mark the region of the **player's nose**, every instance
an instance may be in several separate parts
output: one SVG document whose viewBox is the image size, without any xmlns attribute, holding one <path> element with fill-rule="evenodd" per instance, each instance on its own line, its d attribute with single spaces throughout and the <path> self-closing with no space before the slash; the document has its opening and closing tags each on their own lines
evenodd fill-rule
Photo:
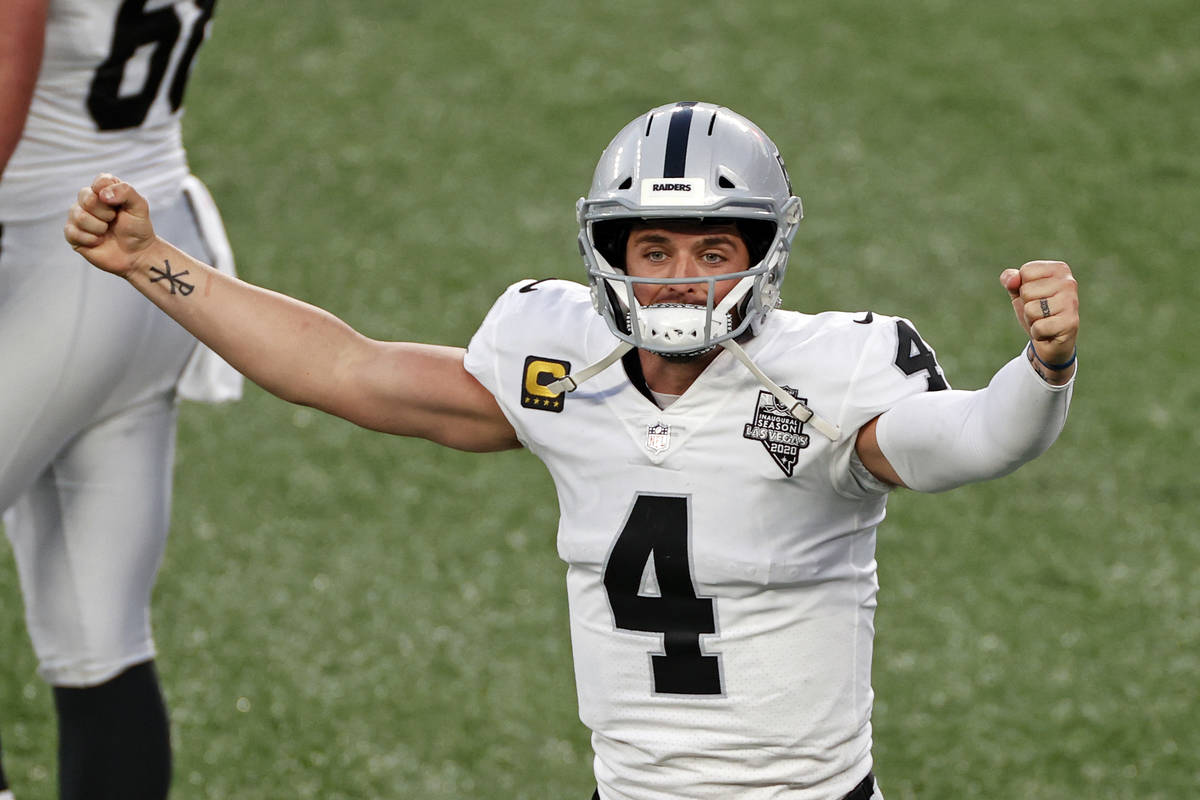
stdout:
<svg viewBox="0 0 1200 800">
<path fill-rule="evenodd" d="M 674 260 L 668 277 L 675 278 L 693 278 L 701 276 L 703 272 L 702 267 L 698 259 L 690 255 L 682 255 Z M 701 281 L 694 283 L 677 283 L 665 285 L 669 293 L 692 297 L 698 296 L 703 297 L 707 294 L 707 282 Z"/>
</svg>

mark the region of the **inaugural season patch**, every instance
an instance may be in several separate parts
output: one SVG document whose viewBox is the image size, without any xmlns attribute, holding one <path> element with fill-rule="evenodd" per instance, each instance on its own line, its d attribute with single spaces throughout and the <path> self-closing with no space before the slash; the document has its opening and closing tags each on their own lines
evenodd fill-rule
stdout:
<svg viewBox="0 0 1200 800">
<path fill-rule="evenodd" d="M 761 442 L 771 457 L 787 476 L 791 477 L 799 456 L 799 450 L 809 446 L 809 435 L 803 432 L 804 424 L 796 418 L 768 391 L 759 391 L 753 421 L 744 426 L 743 436 L 747 439 Z M 800 398 L 797 391 L 787 386 L 783 386 L 784 391 L 806 404 L 807 398 Z"/>
<path fill-rule="evenodd" d="M 521 385 L 521 406 L 527 408 L 561 413 L 564 404 L 565 392 L 553 393 L 546 385 L 565 376 L 570 373 L 570 362 L 546 357 L 529 355 L 525 359 Z"/>
</svg>

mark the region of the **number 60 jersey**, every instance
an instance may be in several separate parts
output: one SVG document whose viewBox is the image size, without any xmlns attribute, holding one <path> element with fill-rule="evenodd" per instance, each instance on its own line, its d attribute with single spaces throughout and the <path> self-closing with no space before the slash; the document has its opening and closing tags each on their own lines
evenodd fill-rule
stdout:
<svg viewBox="0 0 1200 800">
<path fill-rule="evenodd" d="M 762 370 L 843 432 L 836 443 L 788 415 L 768 391 L 728 352 L 720 355 L 685 393 L 664 411 L 639 391 L 619 363 L 567 394 L 554 394 L 545 385 L 602 357 L 618 343 L 591 305 L 587 288 L 564 280 L 515 284 L 499 299 L 469 345 L 465 366 L 494 395 L 524 444 L 544 462 L 554 478 L 560 509 L 558 552 L 565 562 L 580 718 L 592 731 L 596 777 L 604 800 L 687 798 L 836 798 L 851 790 L 870 769 L 871 657 L 876 596 L 875 529 L 884 516 L 887 489 L 852 456 L 857 429 L 906 395 L 947 387 L 933 353 L 905 320 L 868 314 L 775 312 L 745 348 Z"/>
<path fill-rule="evenodd" d="M 6 167 L 0 195 L 0 221 L 23 221 L 65 214 L 80 187 L 92 183 L 96 163 L 106 164 L 106 170 L 137 186 L 155 208 L 176 200 L 188 168 L 182 143 L 180 117 L 185 86 L 193 58 L 206 35 L 215 0 L 52 0 L 49 6 L 42 66 L 21 141 Z"/>
</svg>

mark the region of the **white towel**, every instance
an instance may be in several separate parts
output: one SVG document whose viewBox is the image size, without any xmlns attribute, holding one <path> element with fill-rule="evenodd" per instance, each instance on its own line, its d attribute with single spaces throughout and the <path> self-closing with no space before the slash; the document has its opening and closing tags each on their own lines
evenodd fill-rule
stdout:
<svg viewBox="0 0 1200 800">
<path fill-rule="evenodd" d="M 233 401 L 242 398 L 243 376 L 235 370 L 222 358 L 202 343 L 199 343 L 184 368 L 177 385 L 178 396 L 189 400 L 212 403 Z M 189 175 L 184 181 L 182 186 L 185 198 L 191 205 L 213 267 L 228 275 L 236 276 L 233 254 L 220 214 L 210 193 L 197 177 Z"/>
</svg>

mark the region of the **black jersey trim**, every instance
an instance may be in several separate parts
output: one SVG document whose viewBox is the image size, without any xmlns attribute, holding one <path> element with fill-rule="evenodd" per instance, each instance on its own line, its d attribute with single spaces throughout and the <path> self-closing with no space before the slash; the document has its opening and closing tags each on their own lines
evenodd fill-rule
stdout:
<svg viewBox="0 0 1200 800">
<path fill-rule="evenodd" d="M 639 351 L 635 348 L 624 354 L 621 360 L 627 376 L 634 387 L 647 399 L 656 405 L 658 405 L 645 379 L 641 365 Z"/>
</svg>

